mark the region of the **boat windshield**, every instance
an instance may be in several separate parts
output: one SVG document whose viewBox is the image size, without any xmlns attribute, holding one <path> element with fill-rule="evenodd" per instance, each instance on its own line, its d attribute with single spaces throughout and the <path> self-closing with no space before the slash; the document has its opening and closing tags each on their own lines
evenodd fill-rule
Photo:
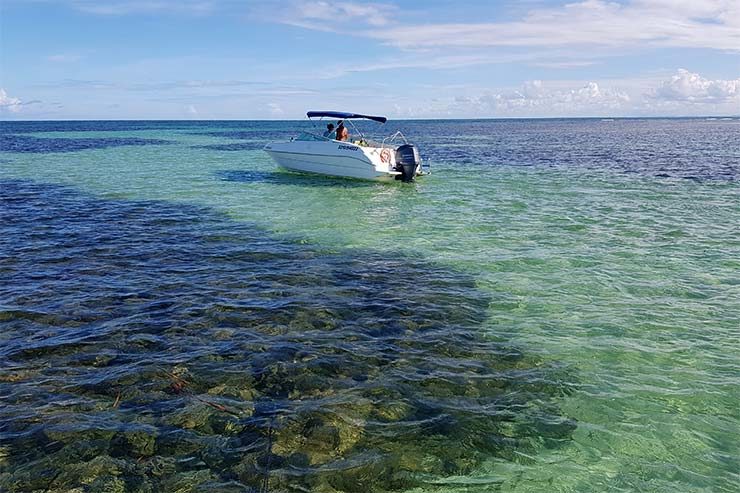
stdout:
<svg viewBox="0 0 740 493">
<path fill-rule="evenodd" d="M 294 140 L 301 141 L 327 141 L 332 140 L 312 133 L 306 132 L 301 132 L 298 136 L 294 138 Z"/>
</svg>

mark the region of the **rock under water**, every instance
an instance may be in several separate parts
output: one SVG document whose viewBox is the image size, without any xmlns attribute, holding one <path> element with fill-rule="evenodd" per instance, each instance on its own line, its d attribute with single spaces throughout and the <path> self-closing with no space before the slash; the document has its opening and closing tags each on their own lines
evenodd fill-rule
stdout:
<svg viewBox="0 0 740 493">
<path fill-rule="evenodd" d="M 22 181 L 3 181 L 0 187 L 0 272 L 4 280 L 0 295 L 0 491 L 273 491 L 370 492 L 396 491 L 431 484 L 440 477 L 469 474 L 486 459 L 522 460 L 542 445 L 554 446 L 569 438 L 575 423 L 560 414 L 555 401 L 571 385 L 567 374 L 484 332 L 489 300 L 470 276 L 412 255 L 356 250 L 334 253 L 282 239 L 204 208 L 161 202 L 98 199 L 69 188 Z"/>
</svg>

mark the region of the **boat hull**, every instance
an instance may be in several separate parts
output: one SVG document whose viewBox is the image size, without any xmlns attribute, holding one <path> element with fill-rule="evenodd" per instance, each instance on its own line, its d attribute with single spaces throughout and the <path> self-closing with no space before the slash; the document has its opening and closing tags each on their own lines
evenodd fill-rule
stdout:
<svg viewBox="0 0 740 493">
<path fill-rule="evenodd" d="M 274 160 L 279 167 L 292 171 L 376 181 L 394 180 L 399 173 L 392 170 L 393 162 L 383 163 L 380 159 L 380 148 L 364 147 L 353 144 L 334 141 L 316 142 L 292 141 L 288 142 L 268 144 L 263 150 Z"/>
</svg>

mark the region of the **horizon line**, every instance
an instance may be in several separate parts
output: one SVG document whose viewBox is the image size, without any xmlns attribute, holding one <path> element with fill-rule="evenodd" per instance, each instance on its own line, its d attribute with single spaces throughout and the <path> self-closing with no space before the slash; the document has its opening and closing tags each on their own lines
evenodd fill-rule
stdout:
<svg viewBox="0 0 740 493">
<path fill-rule="evenodd" d="M 519 117 L 514 116 L 506 117 L 480 117 L 422 118 L 412 117 L 391 119 L 387 121 L 441 121 L 490 120 L 561 120 L 568 119 L 577 120 L 608 119 L 612 120 L 647 119 L 740 119 L 740 114 L 732 114 L 728 115 L 684 115 L 626 116 L 559 116 Z M 0 119 L 0 123 L 37 122 L 71 122 L 80 121 L 103 122 L 122 122 L 141 121 L 164 122 L 188 122 L 233 121 L 290 122 L 313 121 L 307 118 L 303 119 L 285 119 L 263 118 L 242 119 L 232 118 L 221 119 L 217 118 L 203 119 L 182 118 L 178 119 L 150 118 L 123 118 L 119 119 L 97 118 L 68 118 L 64 119 L 34 119 L 30 120 L 14 119 Z"/>
</svg>

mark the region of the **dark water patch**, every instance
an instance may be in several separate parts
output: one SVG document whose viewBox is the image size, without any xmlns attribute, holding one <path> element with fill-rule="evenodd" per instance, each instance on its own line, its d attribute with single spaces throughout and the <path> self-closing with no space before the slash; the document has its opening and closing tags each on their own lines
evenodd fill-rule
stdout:
<svg viewBox="0 0 740 493">
<path fill-rule="evenodd" d="M 633 173 L 649 177 L 659 174 L 669 174 L 673 177 L 700 180 L 734 181 L 740 178 L 740 153 L 734 143 L 739 135 L 735 122 L 708 122 L 698 119 L 622 119 L 606 123 L 588 119 L 560 119 L 556 120 L 487 120 L 402 122 L 403 132 L 419 144 L 423 156 L 432 162 L 444 162 L 451 165 L 556 167 L 601 170 L 623 173 Z"/>
<path fill-rule="evenodd" d="M 605 123 L 594 119 L 392 121 L 383 126 L 356 122 L 360 130 L 370 137 L 380 139 L 399 130 L 419 145 L 423 158 L 430 163 L 442 163 L 453 170 L 460 166 L 513 166 L 579 169 L 635 174 L 654 179 L 657 174 L 667 174 L 676 179 L 688 178 L 699 181 L 734 181 L 740 178 L 740 152 L 735 144 L 738 133 L 736 121 L 708 121 L 688 119 L 617 119 Z M 303 130 L 317 130 L 317 126 L 307 121 L 61 121 L 57 122 L 0 122 L 0 134 L 9 137 L 30 132 L 135 131 L 181 132 L 246 142 L 214 143 L 213 151 L 255 150 L 272 141 L 289 139 Z"/>
<path fill-rule="evenodd" d="M 209 131 L 201 132 L 194 132 L 194 134 L 199 135 L 229 139 L 238 140 L 258 140 L 267 141 L 283 139 L 286 140 L 294 137 L 298 128 L 307 129 L 304 121 L 300 124 L 296 124 L 293 129 L 283 128 L 262 128 L 262 126 L 250 129 L 226 130 Z"/>
<path fill-rule="evenodd" d="M 139 121 L 133 120 L 121 121 L 91 120 L 88 121 L 0 121 L 0 134 L 38 133 L 43 132 L 81 132 L 130 131 L 161 130 L 192 131 L 199 128 L 221 128 L 225 126 L 236 125 L 240 122 L 216 121 L 190 121 L 176 120 L 172 121 L 156 120 L 149 120 Z"/>
<path fill-rule="evenodd" d="M 203 145 L 195 146 L 190 147 L 197 149 L 202 149 L 220 151 L 242 151 L 261 150 L 264 146 L 264 142 L 240 142 L 242 143 L 220 144 Z"/>
<path fill-rule="evenodd" d="M 274 171 L 270 172 L 250 170 L 221 170 L 215 172 L 215 176 L 221 180 L 230 182 L 249 183 L 266 183 L 284 185 L 307 187 L 333 187 L 356 188 L 368 187 L 374 185 L 367 181 L 308 174 L 288 172 L 289 171 Z"/>
<path fill-rule="evenodd" d="M 382 492 L 428 485 L 444 477 L 467 474 L 490 456 L 519 462 L 542 446 L 555 446 L 570 439 L 575 424 L 561 414 L 554 402 L 572 386 L 568 372 L 528 356 L 509 344 L 485 337 L 481 330 L 490 300 L 469 276 L 419 258 L 365 251 L 323 254 L 308 246 L 272 238 L 263 231 L 199 207 L 153 201 L 99 200 L 67 188 L 22 181 L 0 182 L 0 268 L 4 278 L 0 292 L 0 491 L 172 491 L 185 490 Z"/>
<path fill-rule="evenodd" d="M 92 149 L 103 149 L 112 147 L 158 145 L 170 144 L 170 141 L 158 139 L 127 138 L 121 137 L 91 138 L 40 138 L 21 135 L 0 135 L 0 152 L 29 153 L 44 153 L 73 152 Z"/>
</svg>

